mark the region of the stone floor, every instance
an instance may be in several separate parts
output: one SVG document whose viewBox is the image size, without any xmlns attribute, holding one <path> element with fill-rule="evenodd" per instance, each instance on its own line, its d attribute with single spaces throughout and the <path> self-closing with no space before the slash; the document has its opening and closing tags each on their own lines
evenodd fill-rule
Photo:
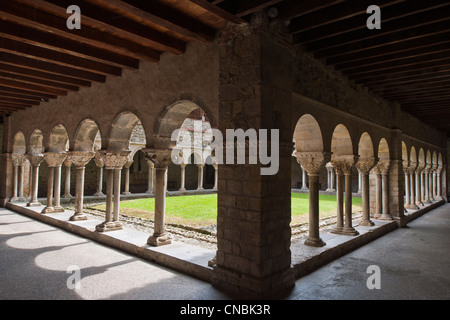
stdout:
<svg viewBox="0 0 450 320">
<path fill-rule="evenodd" d="M 161 266 L 164 262 L 153 263 L 131 254 L 108 247 L 90 239 L 64 231 L 60 228 L 46 224 L 7 209 L 0 209 L 0 247 L 2 255 L 0 261 L 0 299 L 179 299 L 183 300 L 222 299 L 229 298 L 206 282 L 177 271 Z M 300 278 L 288 299 L 450 299 L 450 256 L 447 251 L 450 240 L 450 204 L 445 204 L 410 222 L 406 228 L 394 230 L 356 250 L 333 261 L 313 272 Z M 366 272 L 369 265 L 379 265 L 381 272 L 381 289 L 369 290 L 365 283 L 369 276 Z M 66 268 L 71 265 L 79 266 L 81 271 L 81 289 L 68 290 L 66 283 L 69 275 Z M 293 260 L 300 259 L 294 248 Z M 324 237 L 329 247 L 333 239 Z M 177 251 L 176 246 L 164 249 Z"/>
</svg>

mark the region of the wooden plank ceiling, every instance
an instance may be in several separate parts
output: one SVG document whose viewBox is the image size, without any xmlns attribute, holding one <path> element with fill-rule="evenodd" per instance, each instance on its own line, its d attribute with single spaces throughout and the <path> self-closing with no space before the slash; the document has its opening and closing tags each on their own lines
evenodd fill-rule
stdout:
<svg viewBox="0 0 450 320">
<path fill-rule="evenodd" d="M 450 2 L 446 0 L 379 0 L 375 2 L 381 9 L 381 29 L 370 30 L 366 27 L 367 9 L 374 1 L 358 0 L 143 0 L 0 0 L 0 112 L 4 114 L 27 108 L 90 85 L 94 82 L 104 82 L 107 76 L 120 76 L 123 68 L 137 69 L 141 60 L 157 62 L 164 51 L 182 55 L 188 41 L 212 42 L 216 34 L 227 22 L 242 23 L 249 19 L 252 13 L 265 8 L 273 24 L 280 23 L 287 26 L 293 45 L 299 45 L 356 83 L 368 88 L 372 93 L 389 101 L 398 102 L 404 110 L 450 135 Z M 79 5 L 82 15 L 80 30 L 69 30 L 66 26 L 67 15 L 66 8 L 70 5 Z"/>
</svg>

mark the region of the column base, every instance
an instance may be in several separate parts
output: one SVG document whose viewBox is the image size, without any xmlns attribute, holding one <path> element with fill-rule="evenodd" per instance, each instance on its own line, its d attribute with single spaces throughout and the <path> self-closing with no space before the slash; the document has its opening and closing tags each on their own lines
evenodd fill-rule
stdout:
<svg viewBox="0 0 450 320">
<path fill-rule="evenodd" d="M 25 206 L 31 207 L 35 207 L 43 205 L 39 202 L 30 202 Z"/>
<path fill-rule="evenodd" d="M 74 198 L 75 197 L 70 194 L 65 194 L 61 196 L 61 198 L 70 199 Z"/>
<path fill-rule="evenodd" d="M 87 220 L 87 216 L 82 213 L 76 213 L 70 217 L 69 220 L 72 221 L 78 221 Z"/>
<path fill-rule="evenodd" d="M 416 205 L 414 204 L 408 204 L 410 205 L 405 205 L 405 208 L 407 209 L 416 210 L 420 208 Z"/>
<path fill-rule="evenodd" d="M 380 219 L 382 215 L 381 213 L 375 213 L 374 215 L 373 213 L 373 218 L 376 219 Z"/>
<path fill-rule="evenodd" d="M 421 201 L 416 201 L 416 206 L 419 207 L 419 208 L 424 206 L 424 203 Z"/>
<path fill-rule="evenodd" d="M 123 228 L 122 223 L 121 223 L 117 221 L 116 222 L 110 221 L 106 222 L 106 221 L 96 226 L 96 231 L 99 232 L 106 232 L 118 230 L 122 230 Z"/>
<path fill-rule="evenodd" d="M 47 206 L 40 212 L 44 214 L 49 213 L 54 213 L 54 208 L 53 206 L 51 207 Z"/>
<path fill-rule="evenodd" d="M 199 191 L 203 191 L 205 189 L 203 188 L 198 188 L 195 190 Z"/>
<path fill-rule="evenodd" d="M 187 190 L 185 188 L 181 188 L 177 191 L 182 191 L 183 192 Z"/>
<path fill-rule="evenodd" d="M 361 220 L 359 224 L 361 226 L 373 226 L 376 224 L 374 223 L 370 220 Z"/>
<path fill-rule="evenodd" d="M 54 211 L 52 211 L 56 213 L 57 212 L 63 212 L 65 211 L 63 207 L 61 206 L 54 206 Z"/>
<path fill-rule="evenodd" d="M 148 238 L 147 243 L 148 244 L 152 246 L 161 246 L 171 244 L 171 239 L 170 235 L 166 234 L 162 234 L 157 236 L 153 235 Z"/>
<path fill-rule="evenodd" d="M 346 227 L 344 226 L 342 230 L 342 235 L 355 236 L 359 235 L 359 232 L 352 227 Z"/>
<path fill-rule="evenodd" d="M 391 215 L 387 213 L 383 213 L 379 218 L 379 220 L 385 220 L 392 221 L 393 219 Z"/>
<path fill-rule="evenodd" d="M 93 196 L 102 197 L 106 197 L 106 195 L 101 192 L 95 192 L 97 193 L 93 194 Z"/>
<path fill-rule="evenodd" d="M 122 195 L 131 195 L 131 192 L 122 192 Z"/>
<path fill-rule="evenodd" d="M 337 226 L 333 228 L 330 231 L 330 233 L 335 234 L 342 234 L 343 227 L 339 227 Z"/>
<path fill-rule="evenodd" d="M 326 245 L 326 243 L 320 238 L 315 238 L 309 237 L 305 240 L 304 244 L 310 246 L 317 247 L 321 247 Z"/>
<path fill-rule="evenodd" d="M 425 204 L 428 204 L 433 203 L 429 200 L 423 200 L 424 205 Z"/>
<path fill-rule="evenodd" d="M 14 197 L 10 199 L 10 202 L 18 202 L 19 200 L 19 198 L 18 197 Z"/>
</svg>

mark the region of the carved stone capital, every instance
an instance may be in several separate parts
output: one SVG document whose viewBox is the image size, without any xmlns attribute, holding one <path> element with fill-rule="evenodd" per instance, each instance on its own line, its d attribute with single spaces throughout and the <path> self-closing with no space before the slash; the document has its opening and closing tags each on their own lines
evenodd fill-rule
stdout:
<svg viewBox="0 0 450 320">
<path fill-rule="evenodd" d="M 47 163 L 49 167 L 57 167 L 61 166 L 65 159 L 66 159 L 67 155 L 66 153 L 57 153 L 48 152 L 44 153 L 44 158 Z"/>
<path fill-rule="evenodd" d="M 423 163 L 421 163 L 419 162 L 416 168 L 415 173 L 420 174 L 423 170 L 425 168 L 425 164 Z"/>
<path fill-rule="evenodd" d="M 20 154 L 12 153 L 11 156 L 12 161 L 14 166 L 23 166 L 26 160 L 27 160 L 27 156 L 24 154 Z"/>
<path fill-rule="evenodd" d="M 99 152 L 102 160 L 103 160 L 106 169 L 121 169 L 128 160 L 128 156 L 131 151 L 127 150 L 123 151 L 118 151 L 100 150 Z"/>
<path fill-rule="evenodd" d="M 360 157 L 356 163 L 355 165 L 358 170 L 364 175 L 368 175 L 370 171 L 375 165 L 377 161 L 374 157 Z"/>
<path fill-rule="evenodd" d="M 440 175 L 443 169 L 443 165 L 442 164 L 438 165 L 438 166 L 436 170 L 437 174 L 439 174 Z"/>
<path fill-rule="evenodd" d="M 64 164 L 66 167 L 70 167 L 71 166 L 73 161 L 72 160 L 69 154 L 68 153 L 68 157 L 64 160 Z"/>
<path fill-rule="evenodd" d="M 334 156 L 331 161 L 331 163 L 333 166 L 337 174 L 341 175 L 344 174 L 350 174 L 352 173 L 352 169 L 354 165 L 355 161 L 355 157 L 351 155 L 347 156 L 340 155 L 338 156 Z"/>
<path fill-rule="evenodd" d="M 376 166 L 376 167 L 379 173 L 385 175 L 389 173 L 390 163 L 390 161 L 388 160 L 382 160 L 381 162 L 380 160 Z"/>
<path fill-rule="evenodd" d="M 329 161 L 330 154 L 325 152 L 296 152 L 296 157 L 299 164 L 301 165 L 303 169 L 307 171 L 309 175 L 315 175 L 319 174 L 320 169 Z"/>
<path fill-rule="evenodd" d="M 35 167 L 40 166 L 40 165 L 44 159 L 44 155 L 42 154 L 28 154 L 28 159 L 33 167 Z"/>
<path fill-rule="evenodd" d="M 76 167 L 83 167 L 93 158 L 95 154 L 94 152 L 78 151 L 73 151 L 68 154 L 68 157 L 73 163 Z"/>
<path fill-rule="evenodd" d="M 148 149 L 143 149 L 140 151 L 144 151 L 145 157 L 149 160 L 154 163 L 154 168 L 167 168 L 171 161 L 172 161 L 171 156 L 172 149 L 154 149 L 146 148 Z"/>
<path fill-rule="evenodd" d="M 101 168 L 102 167 L 104 166 L 104 161 L 102 159 L 100 154 L 98 150 L 96 150 L 95 154 L 94 159 L 96 166 Z"/>
</svg>

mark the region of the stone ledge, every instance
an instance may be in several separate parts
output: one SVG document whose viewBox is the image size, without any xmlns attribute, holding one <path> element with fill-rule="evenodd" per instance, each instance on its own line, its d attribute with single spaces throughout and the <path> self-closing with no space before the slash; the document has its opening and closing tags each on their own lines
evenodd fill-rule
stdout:
<svg viewBox="0 0 450 320">
<path fill-rule="evenodd" d="M 120 230 L 107 232 L 103 233 L 95 231 L 95 226 L 104 221 L 89 218 L 88 220 L 80 221 L 69 221 L 69 217 L 73 215 L 73 211 L 69 210 L 60 213 L 44 214 L 40 213 L 44 206 L 36 207 L 25 207 L 25 204 L 19 204 L 7 203 L 7 208 L 31 218 L 62 229 L 72 233 L 128 253 L 143 259 L 194 277 L 210 283 L 212 282 L 213 268 L 208 266 L 208 261 L 214 258 L 216 253 L 215 251 L 180 242 L 173 242 L 169 245 L 158 247 L 154 247 L 147 245 L 148 233 L 143 232 L 127 228 Z"/>
</svg>

